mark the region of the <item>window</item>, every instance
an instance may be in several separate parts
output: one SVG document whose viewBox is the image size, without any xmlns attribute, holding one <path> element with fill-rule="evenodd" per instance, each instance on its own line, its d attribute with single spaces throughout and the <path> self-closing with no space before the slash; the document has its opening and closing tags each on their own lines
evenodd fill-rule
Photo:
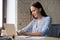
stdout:
<svg viewBox="0 0 60 40">
<path fill-rule="evenodd" d="M 2 27 L 2 25 L 3 19 L 2 21 L 3 17 L 3 0 L 0 0 L 0 27 Z"/>
</svg>

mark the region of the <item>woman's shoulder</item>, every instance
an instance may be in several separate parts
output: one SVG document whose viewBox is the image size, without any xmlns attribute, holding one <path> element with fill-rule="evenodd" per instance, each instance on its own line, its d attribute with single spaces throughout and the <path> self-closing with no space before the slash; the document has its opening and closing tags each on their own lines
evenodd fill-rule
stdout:
<svg viewBox="0 0 60 40">
<path fill-rule="evenodd" d="M 46 21 L 52 21 L 52 17 L 48 16 L 46 17 L 44 17 L 43 20 Z"/>
<path fill-rule="evenodd" d="M 52 19 L 52 17 L 48 16 L 43 18 L 47 19 Z"/>
</svg>

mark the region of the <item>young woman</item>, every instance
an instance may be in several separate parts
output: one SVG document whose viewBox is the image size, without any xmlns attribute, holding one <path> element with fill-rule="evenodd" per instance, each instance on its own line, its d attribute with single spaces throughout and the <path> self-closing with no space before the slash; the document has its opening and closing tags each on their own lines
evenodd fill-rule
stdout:
<svg viewBox="0 0 60 40">
<path fill-rule="evenodd" d="M 47 16 L 47 15 L 44 10 L 42 6 L 39 2 L 36 2 L 32 4 L 30 8 L 30 12 L 33 17 L 33 20 L 25 27 L 21 30 L 16 33 L 19 35 L 25 35 L 38 36 L 44 36 L 49 35 L 49 31 L 51 26 L 51 17 Z"/>
</svg>

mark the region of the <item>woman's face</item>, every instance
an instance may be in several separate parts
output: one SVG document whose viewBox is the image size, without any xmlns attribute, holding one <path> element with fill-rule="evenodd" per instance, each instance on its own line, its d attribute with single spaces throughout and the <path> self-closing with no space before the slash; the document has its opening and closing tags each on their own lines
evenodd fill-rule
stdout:
<svg viewBox="0 0 60 40">
<path fill-rule="evenodd" d="M 37 8 L 33 6 L 31 6 L 31 10 L 32 14 L 35 18 L 39 18 L 38 17 L 40 14 L 40 9 Z"/>
</svg>

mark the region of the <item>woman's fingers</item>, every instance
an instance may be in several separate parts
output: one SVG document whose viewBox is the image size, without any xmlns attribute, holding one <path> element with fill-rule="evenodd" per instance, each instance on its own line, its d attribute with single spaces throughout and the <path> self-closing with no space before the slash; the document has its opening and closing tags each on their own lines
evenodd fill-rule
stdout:
<svg viewBox="0 0 60 40">
<path fill-rule="evenodd" d="M 17 31 L 18 36 L 19 35 L 23 35 L 24 32 L 22 30 L 18 30 L 20 31 Z"/>
</svg>

